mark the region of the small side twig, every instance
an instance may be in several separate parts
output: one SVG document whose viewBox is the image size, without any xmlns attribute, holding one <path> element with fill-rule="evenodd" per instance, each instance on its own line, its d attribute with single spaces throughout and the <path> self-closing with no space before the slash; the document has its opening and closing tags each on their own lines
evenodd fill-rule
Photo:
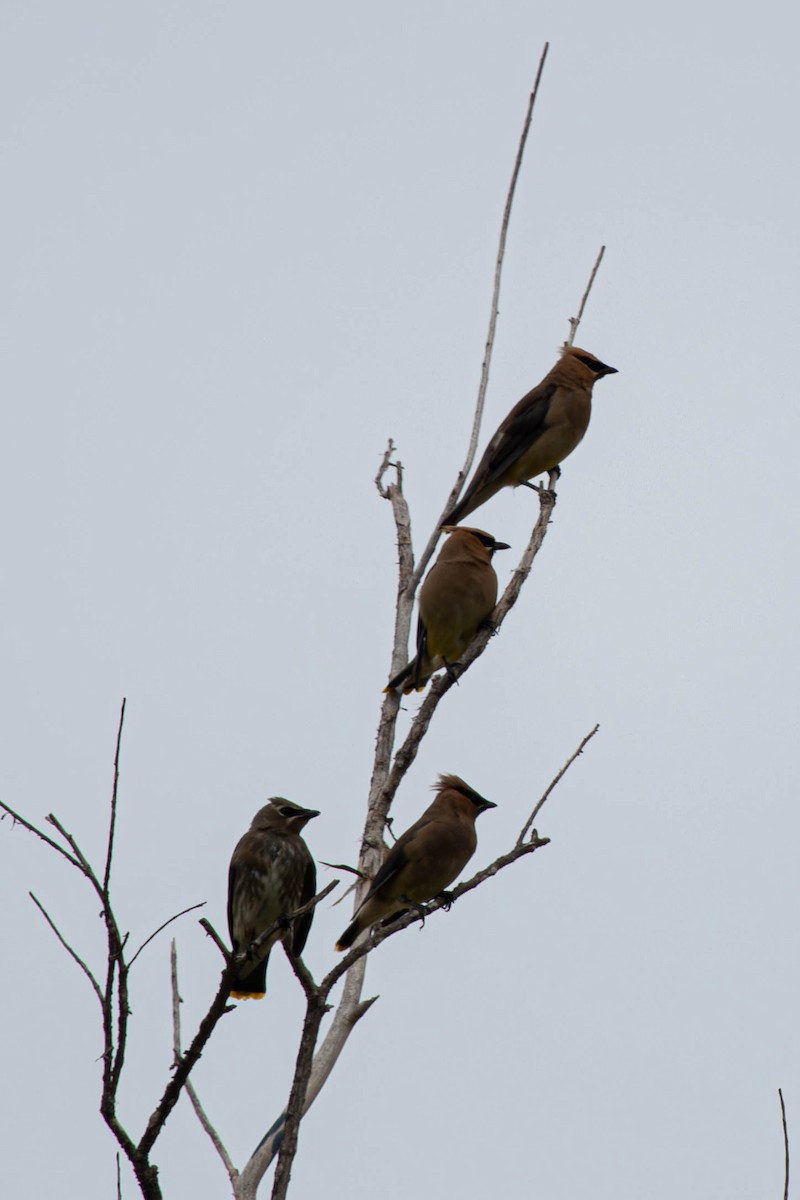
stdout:
<svg viewBox="0 0 800 1200">
<path fill-rule="evenodd" d="M 779 1087 L 778 1092 L 781 1111 L 784 1145 L 784 1159 L 785 1163 L 784 1186 L 784 1200 L 788 1200 L 789 1194 L 789 1178 L 790 1172 L 789 1143 L 786 1113 L 782 1091 Z"/>
<path fill-rule="evenodd" d="M 188 907 L 180 912 L 175 914 L 162 924 L 141 944 L 128 963 L 129 972 L 137 957 L 152 940 L 171 923 L 190 912 L 204 906 L 207 902 L 203 901 Z"/>
<path fill-rule="evenodd" d="M 98 983 L 90 969 L 69 944 L 63 936 L 42 904 L 33 893 L 29 891 L 29 896 L 40 911 L 62 945 L 87 977 L 94 990 L 102 1009 L 103 1003 L 103 995 Z"/>
<path fill-rule="evenodd" d="M 126 698 L 123 697 L 118 726 L 115 751 L 113 781 L 111 798 L 107 849 L 103 883 L 103 892 L 107 897 L 108 894 L 113 854 L 117 809 L 117 803 L 119 779 L 119 770 L 122 736 L 126 703 Z"/>
<path fill-rule="evenodd" d="M 599 730 L 599 724 L 596 724 L 592 730 L 585 736 L 578 747 L 564 764 L 550 783 L 535 806 L 520 833 L 516 845 L 522 845 L 535 819 L 552 792 L 574 762 L 582 753 L 588 743 L 596 734 Z"/>
<path fill-rule="evenodd" d="M 12 825 L 19 824 L 46 843 L 79 870 L 84 871 L 81 863 L 54 840 L 6 804 L 0 800 L 0 808 L 12 818 Z"/>
<path fill-rule="evenodd" d="M 222 1161 L 231 1183 L 234 1188 L 239 1174 L 217 1131 L 210 1121 L 201 1103 L 191 1080 L 187 1079 L 185 1087 L 188 1096 L 200 1123 Z M 181 998 L 179 994 L 176 941 L 172 938 L 170 952 L 170 966 L 173 1031 L 173 1047 L 175 1062 L 179 1062 L 182 1056 L 181 1039 L 180 1010 Z"/>
<path fill-rule="evenodd" d="M 198 923 L 212 940 L 220 951 L 225 961 L 229 962 L 232 956 L 231 952 L 223 940 L 211 924 L 206 918 L 201 918 Z"/>
<path fill-rule="evenodd" d="M 581 322 L 586 304 L 597 274 L 598 270 L 606 249 L 605 245 L 602 245 L 592 270 L 576 316 L 568 319 L 570 327 L 570 333 L 565 345 L 573 345 L 577 330 Z"/>
</svg>

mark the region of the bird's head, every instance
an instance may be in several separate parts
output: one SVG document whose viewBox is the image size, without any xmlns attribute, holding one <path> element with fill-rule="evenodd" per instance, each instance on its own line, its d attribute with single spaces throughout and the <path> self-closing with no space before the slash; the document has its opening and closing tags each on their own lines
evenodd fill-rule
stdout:
<svg viewBox="0 0 800 1200">
<path fill-rule="evenodd" d="M 490 534 L 477 528 L 453 525 L 442 526 L 442 531 L 450 535 L 450 541 L 454 540 L 472 544 L 479 543 L 488 553 L 490 559 L 496 551 L 510 548 L 509 544 L 499 542 Z"/>
<path fill-rule="evenodd" d="M 562 365 L 573 365 L 578 368 L 578 364 L 590 371 L 594 380 L 610 374 L 617 373 L 617 369 L 604 363 L 591 353 L 578 347 L 572 346 L 564 346 L 561 351 L 562 359 Z"/>
<path fill-rule="evenodd" d="M 486 799 L 469 786 L 462 778 L 451 774 L 441 774 L 436 784 L 433 785 L 435 791 L 440 795 L 448 791 L 454 791 L 467 800 L 474 806 L 474 818 L 489 809 L 495 808 L 496 804 Z"/>
<path fill-rule="evenodd" d="M 251 829 L 272 830 L 282 830 L 294 833 L 299 833 L 309 821 L 319 815 L 319 811 L 303 807 L 282 797 L 273 797 L 256 815 L 251 825 Z"/>
</svg>

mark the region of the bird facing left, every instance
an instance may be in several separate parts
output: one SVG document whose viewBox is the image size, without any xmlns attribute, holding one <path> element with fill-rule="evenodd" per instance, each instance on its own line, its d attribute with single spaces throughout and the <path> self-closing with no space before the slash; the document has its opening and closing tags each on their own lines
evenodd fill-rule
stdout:
<svg viewBox="0 0 800 1200">
<path fill-rule="evenodd" d="M 274 797 L 255 815 L 249 830 L 238 842 L 230 862 L 228 896 L 228 923 L 234 954 L 246 952 L 257 938 L 281 917 L 288 915 L 312 899 L 316 891 L 316 868 L 309 849 L 300 834 L 307 822 L 319 815 L 319 811 L 303 807 L 281 797 Z M 241 963 L 231 997 L 238 999 L 262 999 L 266 991 L 266 975 L 270 951 L 275 942 L 288 939 L 291 952 L 298 957 L 304 948 L 313 918 L 313 911 L 295 921 L 291 929 L 278 929 L 250 956 Z"/>
</svg>

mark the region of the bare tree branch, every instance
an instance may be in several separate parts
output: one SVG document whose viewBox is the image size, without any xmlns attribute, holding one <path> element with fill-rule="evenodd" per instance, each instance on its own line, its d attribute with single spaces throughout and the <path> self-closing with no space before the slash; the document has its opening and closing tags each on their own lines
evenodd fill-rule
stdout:
<svg viewBox="0 0 800 1200">
<path fill-rule="evenodd" d="M 62 945 L 88 978 L 102 1007 L 103 1003 L 103 995 L 95 978 L 88 966 L 78 955 L 65 939 L 44 907 L 33 893 L 29 891 L 29 896 L 38 908 Z"/>
<path fill-rule="evenodd" d="M 188 1096 L 200 1123 L 218 1154 L 223 1164 L 234 1189 L 238 1178 L 238 1171 L 234 1165 L 217 1131 L 210 1121 L 198 1097 L 191 1080 L 187 1078 L 185 1086 Z M 180 1008 L 182 1001 L 179 993 L 177 963 L 177 951 L 174 937 L 171 942 L 170 952 L 173 1040 L 173 1049 L 176 1063 L 180 1061 L 182 1056 L 181 1039 Z"/>
<path fill-rule="evenodd" d="M 174 915 L 160 925 L 139 947 L 128 963 L 128 972 L 132 968 L 133 964 L 138 956 L 153 939 L 170 924 L 184 915 L 199 908 L 204 906 L 208 902 L 203 901 L 189 907 Z"/>
<path fill-rule="evenodd" d="M 78 859 L 71 855 L 61 846 L 42 831 L 0 800 L 0 809 L 2 809 L 12 817 L 12 829 L 14 824 L 20 824 L 50 846 L 75 867 L 82 871 L 83 869 Z"/>
<path fill-rule="evenodd" d="M 79 868 L 91 883 L 102 901 L 104 897 L 103 889 L 93 869 L 79 847 L 74 837 L 64 827 L 54 814 L 50 812 L 45 819 L 55 827 L 73 851 Z"/>
<path fill-rule="evenodd" d="M 206 918 L 201 918 L 198 923 L 215 943 L 226 962 L 230 961 L 232 954 L 223 940 L 211 924 Z"/>
<path fill-rule="evenodd" d="M 789 1194 L 789 1185 L 790 1169 L 788 1132 L 786 1114 L 782 1091 L 779 1087 L 778 1092 L 781 1111 L 784 1145 L 785 1166 L 784 1183 L 784 1200 L 788 1200 Z"/>
<path fill-rule="evenodd" d="M 543 47 L 520 138 L 504 209 L 495 264 L 495 270 L 490 317 L 478 394 L 466 459 L 442 512 L 440 519 L 421 557 L 414 575 L 414 589 L 419 584 L 438 540 L 441 521 L 454 505 L 471 468 L 476 453 L 488 385 L 489 374 L 495 339 L 501 282 L 507 238 L 514 197 L 524 155 L 536 100 L 550 43 L 546 42 Z"/>
<path fill-rule="evenodd" d="M 121 743 L 126 704 L 126 700 L 123 696 L 120 713 L 115 750 L 114 765 L 114 770 L 110 811 L 107 849 L 103 883 L 103 892 L 108 895 L 113 853 L 116 819 Z"/>
<path fill-rule="evenodd" d="M 573 345 L 578 327 L 581 321 L 585 307 L 606 248 L 603 244 L 599 252 L 591 273 L 578 310 L 577 316 L 569 318 L 570 334 L 565 345 Z"/>
<path fill-rule="evenodd" d="M 599 724 L 596 724 L 592 730 L 585 736 L 578 747 L 562 767 L 550 783 L 532 811 L 521 831 L 517 840 L 517 846 L 522 845 L 536 817 L 554 789 L 572 764 L 582 753 L 589 741 L 595 736 L 599 729 Z"/>
</svg>

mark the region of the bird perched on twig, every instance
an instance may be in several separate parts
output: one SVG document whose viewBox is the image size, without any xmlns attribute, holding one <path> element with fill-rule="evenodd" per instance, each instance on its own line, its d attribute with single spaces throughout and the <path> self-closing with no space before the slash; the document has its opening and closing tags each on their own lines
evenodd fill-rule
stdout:
<svg viewBox="0 0 800 1200">
<path fill-rule="evenodd" d="M 443 666 L 450 672 L 484 622 L 488 621 L 496 604 L 498 583 L 491 559 L 495 551 L 510 548 L 482 530 L 468 527 L 445 527 L 448 537 L 420 589 L 416 656 L 388 684 L 384 691 L 391 691 L 401 687 L 404 694 L 424 688 L 433 672 Z"/>
<path fill-rule="evenodd" d="M 423 903 L 436 897 L 455 879 L 472 856 L 477 846 L 475 822 L 480 813 L 497 805 L 484 798 L 456 775 L 440 775 L 438 783 L 434 785 L 437 795 L 418 821 L 403 834 L 389 851 L 364 898 L 356 910 L 353 921 L 338 940 L 335 948 L 341 952 L 352 946 L 358 935 L 380 919 L 399 915 L 407 908 L 421 909 Z"/>
<path fill-rule="evenodd" d="M 531 485 L 528 481 L 557 467 L 577 446 L 586 432 L 590 420 L 592 387 L 600 377 L 618 372 L 616 368 L 606 365 L 589 352 L 573 346 L 565 346 L 557 363 L 538 385 L 520 400 L 501 424 L 490 441 L 463 496 L 444 519 L 443 525 L 455 525 L 506 486 Z"/>
<path fill-rule="evenodd" d="M 316 871 L 314 861 L 300 833 L 308 821 L 319 815 L 318 810 L 307 809 L 281 797 L 274 797 L 255 816 L 249 830 L 239 841 L 232 855 L 229 871 L 228 920 L 234 953 L 246 951 L 257 937 L 278 919 L 288 915 L 314 897 L 316 889 Z M 243 960 L 231 997 L 239 999 L 262 999 L 266 991 L 266 974 L 270 950 L 276 941 L 291 937 L 289 944 L 293 954 L 298 957 L 304 948 L 313 918 L 313 911 L 294 921 L 294 929 L 280 928 L 259 948 L 254 958 Z"/>
</svg>

